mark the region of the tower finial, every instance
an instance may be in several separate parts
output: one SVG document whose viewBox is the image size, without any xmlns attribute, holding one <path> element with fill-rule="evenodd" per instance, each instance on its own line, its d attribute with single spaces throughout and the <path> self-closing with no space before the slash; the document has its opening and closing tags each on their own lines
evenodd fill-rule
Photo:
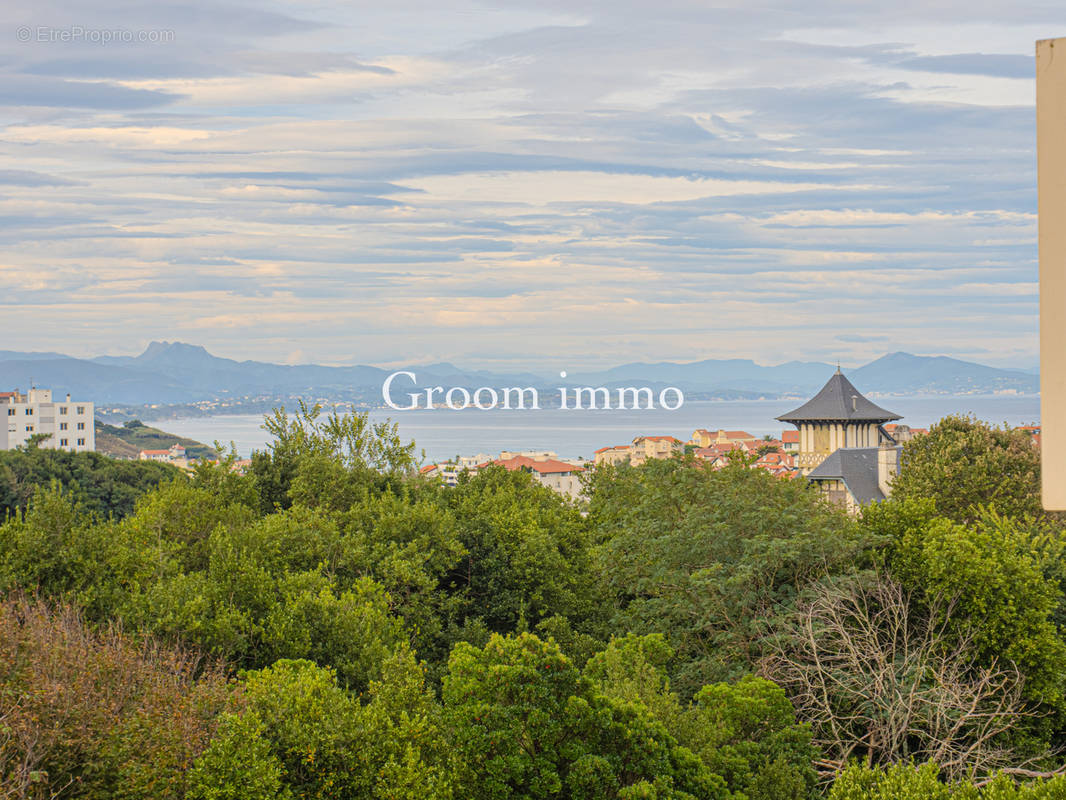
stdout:
<svg viewBox="0 0 1066 800">
<path fill-rule="evenodd" d="M 841 372 L 840 363 L 838 359 L 837 364 L 836 374 L 841 374 Z"/>
</svg>

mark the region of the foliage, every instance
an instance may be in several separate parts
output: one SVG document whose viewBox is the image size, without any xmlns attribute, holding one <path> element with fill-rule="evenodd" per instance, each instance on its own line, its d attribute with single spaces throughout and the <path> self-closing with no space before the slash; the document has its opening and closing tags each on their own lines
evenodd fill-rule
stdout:
<svg viewBox="0 0 1066 800">
<path fill-rule="evenodd" d="M 280 797 L 350 798 L 354 797 L 395 800 L 431 797 L 446 800 L 452 795 L 449 749 L 439 724 L 439 709 L 422 685 L 422 670 L 408 651 L 400 651 L 388 664 L 383 681 L 371 684 L 368 704 L 362 705 L 337 685 L 334 672 L 307 661 L 280 660 L 267 669 L 246 676 L 247 708 L 225 720 L 218 735 L 193 769 L 194 798 L 209 800 Z"/>
<path fill-rule="evenodd" d="M 189 800 L 289 800 L 293 797 L 291 789 L 283 784 L 283 766 L 273 752 L 263 722 L 253 714 L 228 714 L 222 716 L 217 734 L 189 773 Z"/>
<path fill-rule="evenodd" d="M 1066 796 L 1066 775 L 1048 780 L 1038 780 L 1026 785 L 1019 786 L 1008 776 L 1000 774 L 980 786 L 970 783 L 943 783 L 936 765 L 930 762 L 919 766 L 900 764 L 884 768 L 872 768 L 855 764 L 843 771 L 836 779 L 828 796 L 828 800 L 1059 800 Z"/>
<path fill-rule="evenodd" d="M 386 485 L 415 468 L 414 442 L 405 443 L 399 438 L 396 424 L 370 422 L 368 413 L 341 414 L 335 411 L 322 418 L 320 405 L 308 406 L 301 400 L 296 411 L 290 418 L 283 406 L 265 419 L 263 427 L 274 438 L 268 453 L 258 452 L 253 456 L 249 472 L 259 496 L 261 511 L 268 513 L 276 508 L 288 508 L 298 496 L 308 505 L 332 501 L 336 507 L 340 499 L 362 488 Z"/>
<path fill-rule="evenodd" d="M 815 796 L 817 779 L 812 763 L 818 756 L 808 727 L 797 723 L 793 707 L 781 687 L 767 680 L 753 676 L 746 676 L 734 684 L 720 683 L 706 686 L 697 693 L 684 722 L 688 735 L 681 740 L 701 757 L 709 769 L 725 777 L 730 788 L 742 792 L 750 800 L 801 800 Z"/>
<path fill-rule="evenodd" d="M 602 468 L 593 479 L 589 519 L 600 542 L 599 563 L 610 584 L 618 610 L 615 626 L 637 632 L 662 632 L 678 653 L 680 664 L 673 677 L 682 694 L 691 695 L 704 683 L 738 677 L 755 667 L 779 621 L 807 585 L 826 575 L 851 571 L 862 563 L 871 537 L 800 481 L 784 481 L 737 461 L 718 471 L 689 460 L 653 460 L 638 468 Z"/>
<path fill-rule="evenodd" d="M 931 448 L 907 462 L 898 496 L 851 519 L 800 481 L 781 481 L 737 458 L 719 471 L 685 457 L 591 471 L 587 506 L 577 506 L 520 472 L 490 467 L 450 488 L 419 477 L 395 427 L 303 406 L 291 417 L 280 411 L 265 422 L 276 442 L 242 474 L 232 453 L 195 471 L 109 495 L 98 493 L 115 463 L 56 459 L 102 475 L 49 472 L 53 451 L 22 450 L 13 457 L 41 469 L 19 482 L 0 456 L 0 487 L 17 487 L 20 511 L 0 529 L 0 668 L 0 797 L 253 798 L 473 798 L 814 800 L 827 790 L 835 798 L 938 797 L 994 800 L 1063 796 L 1063 779 L 1021 787 L 1014 782 L 1055 766 L 1055 747 L 1066 740 L 1065 535 L 1054 516 L 1025 514 L 1032 486 L 1012 436 L 972 421 L 944 420 Z M 976 475 L 917 485 L 924 457 L 928 478 L 940 457 L 1006 473 L 990 498 Z"/>
<path fill-rule="evenodd" d="M 466 637 L 470 628 L 500 633 L 537 628 L 560 631 L 586 653 L 596 649 L 607 622 L 603 612 L 606 599 L 595 573 L 586 525 L 579 511 L 562 500 L 556 493 L 536 483 L 527 473 L 493 466 L 463 480 L 446 495 L 447 507 L 455 518 L 460 543 L 466 553 L 442 579 L 460 603 L 452 630 Z"/>
<path fill-rule="evenodd" d="M 147 543 L 154 541 L 157 547 L 165 550 L 174 563 L 173 567 L 182 572 L 202 570 L 206 566 L 209 554 L 209 538 L 219 529 L 235 531 L 252 524 L 256 516 L 251 508 L 239 503 L 228 503 L 215 496 L 210 489 L 183 481 L 173 481 L 141 499 L 138 503 L 134 514 L 122 523 L 136 539 Z"/>
<path fill-rule="evenodd" d="M 1033 515 L 1041 513 L 1040 492 L 1039 452 L 1026 432 L 991 425 L 966 416 L 947 416 L 932 427 L 927 435 L 917 436 L 904 445 L 901 457 L 901 471 L 892 483 L 892 494 L 895 499 L 927 498 L 933 500 L 938 515 L 960 522 L 973 520 L 977 506 L 991 506 L 1004 515 Z"/>
<path fill-rule="evenodd" d="M 958 649 L 962 640 L 968 640 L 978 664 L 987 665 L 1013 664 L 1025 678 L 1026 696 L 1055 706 L 1063 702 L 1063 683 L 1066 678 L 1066 647 L 1053 618 L 1062 601 L 1061 585 L 1044 574 L 1063 559 L 1062 539 L 1048 540 L 1043 526 L 1025 520 L 1011 519 L 990 511 L 977 510 L 972 524 L 964 525 L 937 518 L 918 528 L 909 528 L 899 539 L 891 559 L 891 569 L 905 587 L 917 593 L 927 605 L 938 604 L 936 623 L 943 625 L 946 643 Z"/>
<path fill-rule="evenodd" d="M 605 648 L 591 657 L 585 665 L 583 672 L 601 694 L 626 702 L 643 704 L 674 736 L 680 739 L 687 733 L 685 716 L 686 711 L 676 694 L 672 692 L 666 672 L 675 655 L 662 634 L 637 635 L 628 634 L 611 640 Z"/>
<path fill-rule="evenodd" d="M 335 667 L 346 684 L 362 689 L 377 676 L 382 659 L 405 638 L 402 621 L 392 614 L 391 600 L 379 584 L 350 570 L 342 582 L 330 571 L 329 552 L 338 545 L 339 535 L 329 522 L 307 513 L 280 514 L 257 521 L 245 505 L 212 503 L 209 491 L 183 482 L 174 482 L 145 497 L 134 515 L 120 523 L 97 523 L 56 486 L 39 492 L 24 519 L 0 525 L 0 574 L 4 588 L 32 591 L 78 603 L 93 620 L 119 619 L 163 638 L 191 643 L 240 667 L 265 667 L 278 658 L 310 658 Z"/>
<path fill-rule="evenodd" d="M 240 460 L 234 444 L 227 450 L 221 443 L 215 442 L 217 449 L 215 458 L 198 461 L 193 469 L 193 481 L 194 485 L 209 492 L 216 503 L 224 505 L 239 504 L 255 510 L 259 505 L 259 497 L 252 482 L 243 475 L 238 463 Z"/>
<path fill-rule="evenodd" d="M 493 636 L 483 649 L 461 642 L 454 648 L 442 691 L 446 713 L 462 763 L 459 780 L 467 796 L 474 798 L 631 798 L 636 797 L 681 798 L 728 798 L 723 780 L 706 769 L 695 755 L 678 744 L 641 704 L 621 702 L 599 694 L 554 644 L 527 633 L 512 637 Z"/>
<path fill-rule="evenodd" d="M 62 794 L 90 798 L 162 799 L 184 797 L 188 765 L 209 743 L 219 713 L 236 705 L 218 664 L 203 663 L 193 651 L 162 647 L 149 640 L 137 642 L 114 627 L 98 632 L 91 631 L 73 608 L 11 598 L 0 606 L 0 797 L 46 798 Z"/>
<path fill-rule="evenodd" d="M 306 658 L 335 668 L 345 685 L 360 690 L 378 676 L 382 659 L 405 638 L 401 621 L 390 614 L 388 597 L 378 584 L 367 578 L 354 582 L 349 589 L 338 590 L 319 570 L 274 574 L 262 563 L 259 554 L 221 536 L 214 544 L 206 571 L 181 574 L 154 584 L 142 597 L 138 618 L 157 635 L 174 637 L 193 642 L 236 665 L 251 668 L 267 666 L 278 659 Z"/>
<path fill-rule="evenodd" d="M 56 481 L 81 502 L 85 509 L 105 518 L 112 515 L 120 519 L 131 513 L 138 498 L 161 483 L 180 478 L 181 472 L 171 465 L 145 461 L 116 461 L 98 453 L 89 452 L 77 453 L 35 447 L 11 450 L 0 450 L 0 519 L 25 511 L 35 491 Z"/>
<path fill-rule="evenodd" d="M 815 796 L 817 776 L 811 765 L 819 753 L 811 744 L 811 732 L 805 725 L 797 724 L 792 706 L 782 689 L 768 680 L 748 675 L 734 684 L 722 683 L 704 686 L 686 708 L 671 691 L 664 670 L 674 655 L 662 636 L 657 634 L 640 637 L 631 634 L 612 641 L 605 650 L 591 658 L 584 671 L 603 695 L 630 702 L 641 702 L 681 744 L 696 753 L 711 771 L 723 777 L 731 791 L 741 793 L 749 800 L 799 800 Z"/>
<path fill-rule="evenodd" d="M 91 619 L 102 621 L 121 616 L 126 606 L 129 586 L 151 574 L 153 557 L 143 542 L 129 540 L 127 526 L 110 521 L 102 522 L 87 513 L 81 503 L 54 482 L 47 488 L 39 487 L 23 517 L 9 520 L 0 527 L 0 588 L 7 591 L 20 590 L 78 604 Z"/>
</svg>

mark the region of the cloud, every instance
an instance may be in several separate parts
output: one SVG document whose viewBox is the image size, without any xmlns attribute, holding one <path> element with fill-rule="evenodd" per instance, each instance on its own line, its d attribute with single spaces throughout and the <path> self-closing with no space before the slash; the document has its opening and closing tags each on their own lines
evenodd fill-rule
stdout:
<svg viewBox="0 0 1066 800">
<path fill-rule="evenodd" d="M 812 357 L 820 342 L 921 351 L 931 340 L 954 353 L 988 349 L 988 361 L 1032 360 L 1036 350 L 1036 248 L 1030 23 L 1050 15 L 1042 4 L 934 2 L 903 8 L 820 1 L 801 8 L 776 0 L 741 3 L 533 2 L 441 5 L 415 0 L 376 5 L 280 1 L 267 9 L 193 1 L 160 5 L 97 1 L 90 20 L 74 0 L 45 0 L 13 8 L 10 24 L 174 32 L 170 43 L 0 42 L 0 149 L 11 168 L 0 173 L 0 243 L 4 244 L 5 318 L 10 330 L 34 332 L 21 348 L 71 350 L 70 330 L 86 351 L 122 352 L 182 329 L 227 356 L 273 359 L 293 351 L 310 361 L 411 361 L 430 351 L 465 365 L 535 367 L 565 357 L 571 369 L 629 361 L 740 355 L 773 361 Z"/>
<path fill-rule="evenodd" d="M 1035 67 L 1033 59 L 1027 56 L 1003 54 L 961 53 L 957 54 L 934 56 L 917 56 L 896 61 L 893 65 L 902 69 L 939 73 L 975 75 L 1020 79 L 1033 79 Z"/>
<path fill-rule="evenodd" d="M 848 343 L 859 343 L 882 342 L 886 342 L 890 341 L 890 337 L 886 335 L 871 335 L 849 334 L 839 334 L 835 337 L 835 340 Z"/>
<path fill-rule="evenodd" d="M 105 83 L 53 79 L 49 77 L 11 74 L 0 74 L 0 106 L 48 106 L 52 107 L 106 110 L 133 110 L 168 104 L 178 99 L 177 95 L 167 92 L 128 88 Z"/>
<path fill-rule="evenodd" d="M 0 170 L 0 184 L 31 187 L 36 186 L 69 186 L 78 182 L 61 177 L 28 170 Z"/>
</svg>

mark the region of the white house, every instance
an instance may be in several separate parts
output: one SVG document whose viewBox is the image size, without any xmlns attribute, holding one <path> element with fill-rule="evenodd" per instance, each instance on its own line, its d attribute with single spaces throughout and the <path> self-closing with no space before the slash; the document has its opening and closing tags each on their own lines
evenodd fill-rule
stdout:
<svg viewBox="0 0 1066 800">
<path fill-rule="evenodd" d="M 139 460 L 149 460 L 172 464 L 181 467 L 188 467 L 188 461 L 185 447 L 178 443 L 176 443 L 168 449 L 157 449 L 141 450 L 139 454 Z"/>
</svg>

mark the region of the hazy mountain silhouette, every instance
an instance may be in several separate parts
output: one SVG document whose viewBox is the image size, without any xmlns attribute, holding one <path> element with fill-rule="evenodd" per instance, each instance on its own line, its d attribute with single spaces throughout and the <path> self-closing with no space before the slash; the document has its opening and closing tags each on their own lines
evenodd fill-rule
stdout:
<svg viewBox="0 0 1066 800">
<path fill-rule="evenodd" d="M 346 392 L 360 391 L 370 396 L 393 370 L 370 366 L 283 365 L 256 361 L 238 361 L 213 355 L 202 346 L 166 341 L 151 343 L 141 355 L 76 359 L 56 353 L 24 353 L 0 350 L 0 391 L 37 385 L 100 403 L 180 403 L 229 396 L 279 395 L 342 396 Z M 566 385 L 622 386 L 626 385 L 677 386 L 688 392 L 711 393 L 806 394 L 819 388 L 837 366 L 825 363 L 793 361 L 774 366 L 761 365 L 746 359 L 710 359 L 688 363 L 632 363 L 602 371 L 574 374 L 563 381 Z M 932 357 L 896 352 L 857 368 L 844 371 L 860 391 L 874 393 L 964 393 L 1012 390 L 1031 394 L 1039 390 L 1039 377 L 1031 372 L 998 368 L 941 356 Z M 446 363 L 406 367 L 418 376 L 418 385 L 475 386 L 534 385 L 544 387 L 560 385 L 559 377 L 465 369 Z"/>
</svg>

